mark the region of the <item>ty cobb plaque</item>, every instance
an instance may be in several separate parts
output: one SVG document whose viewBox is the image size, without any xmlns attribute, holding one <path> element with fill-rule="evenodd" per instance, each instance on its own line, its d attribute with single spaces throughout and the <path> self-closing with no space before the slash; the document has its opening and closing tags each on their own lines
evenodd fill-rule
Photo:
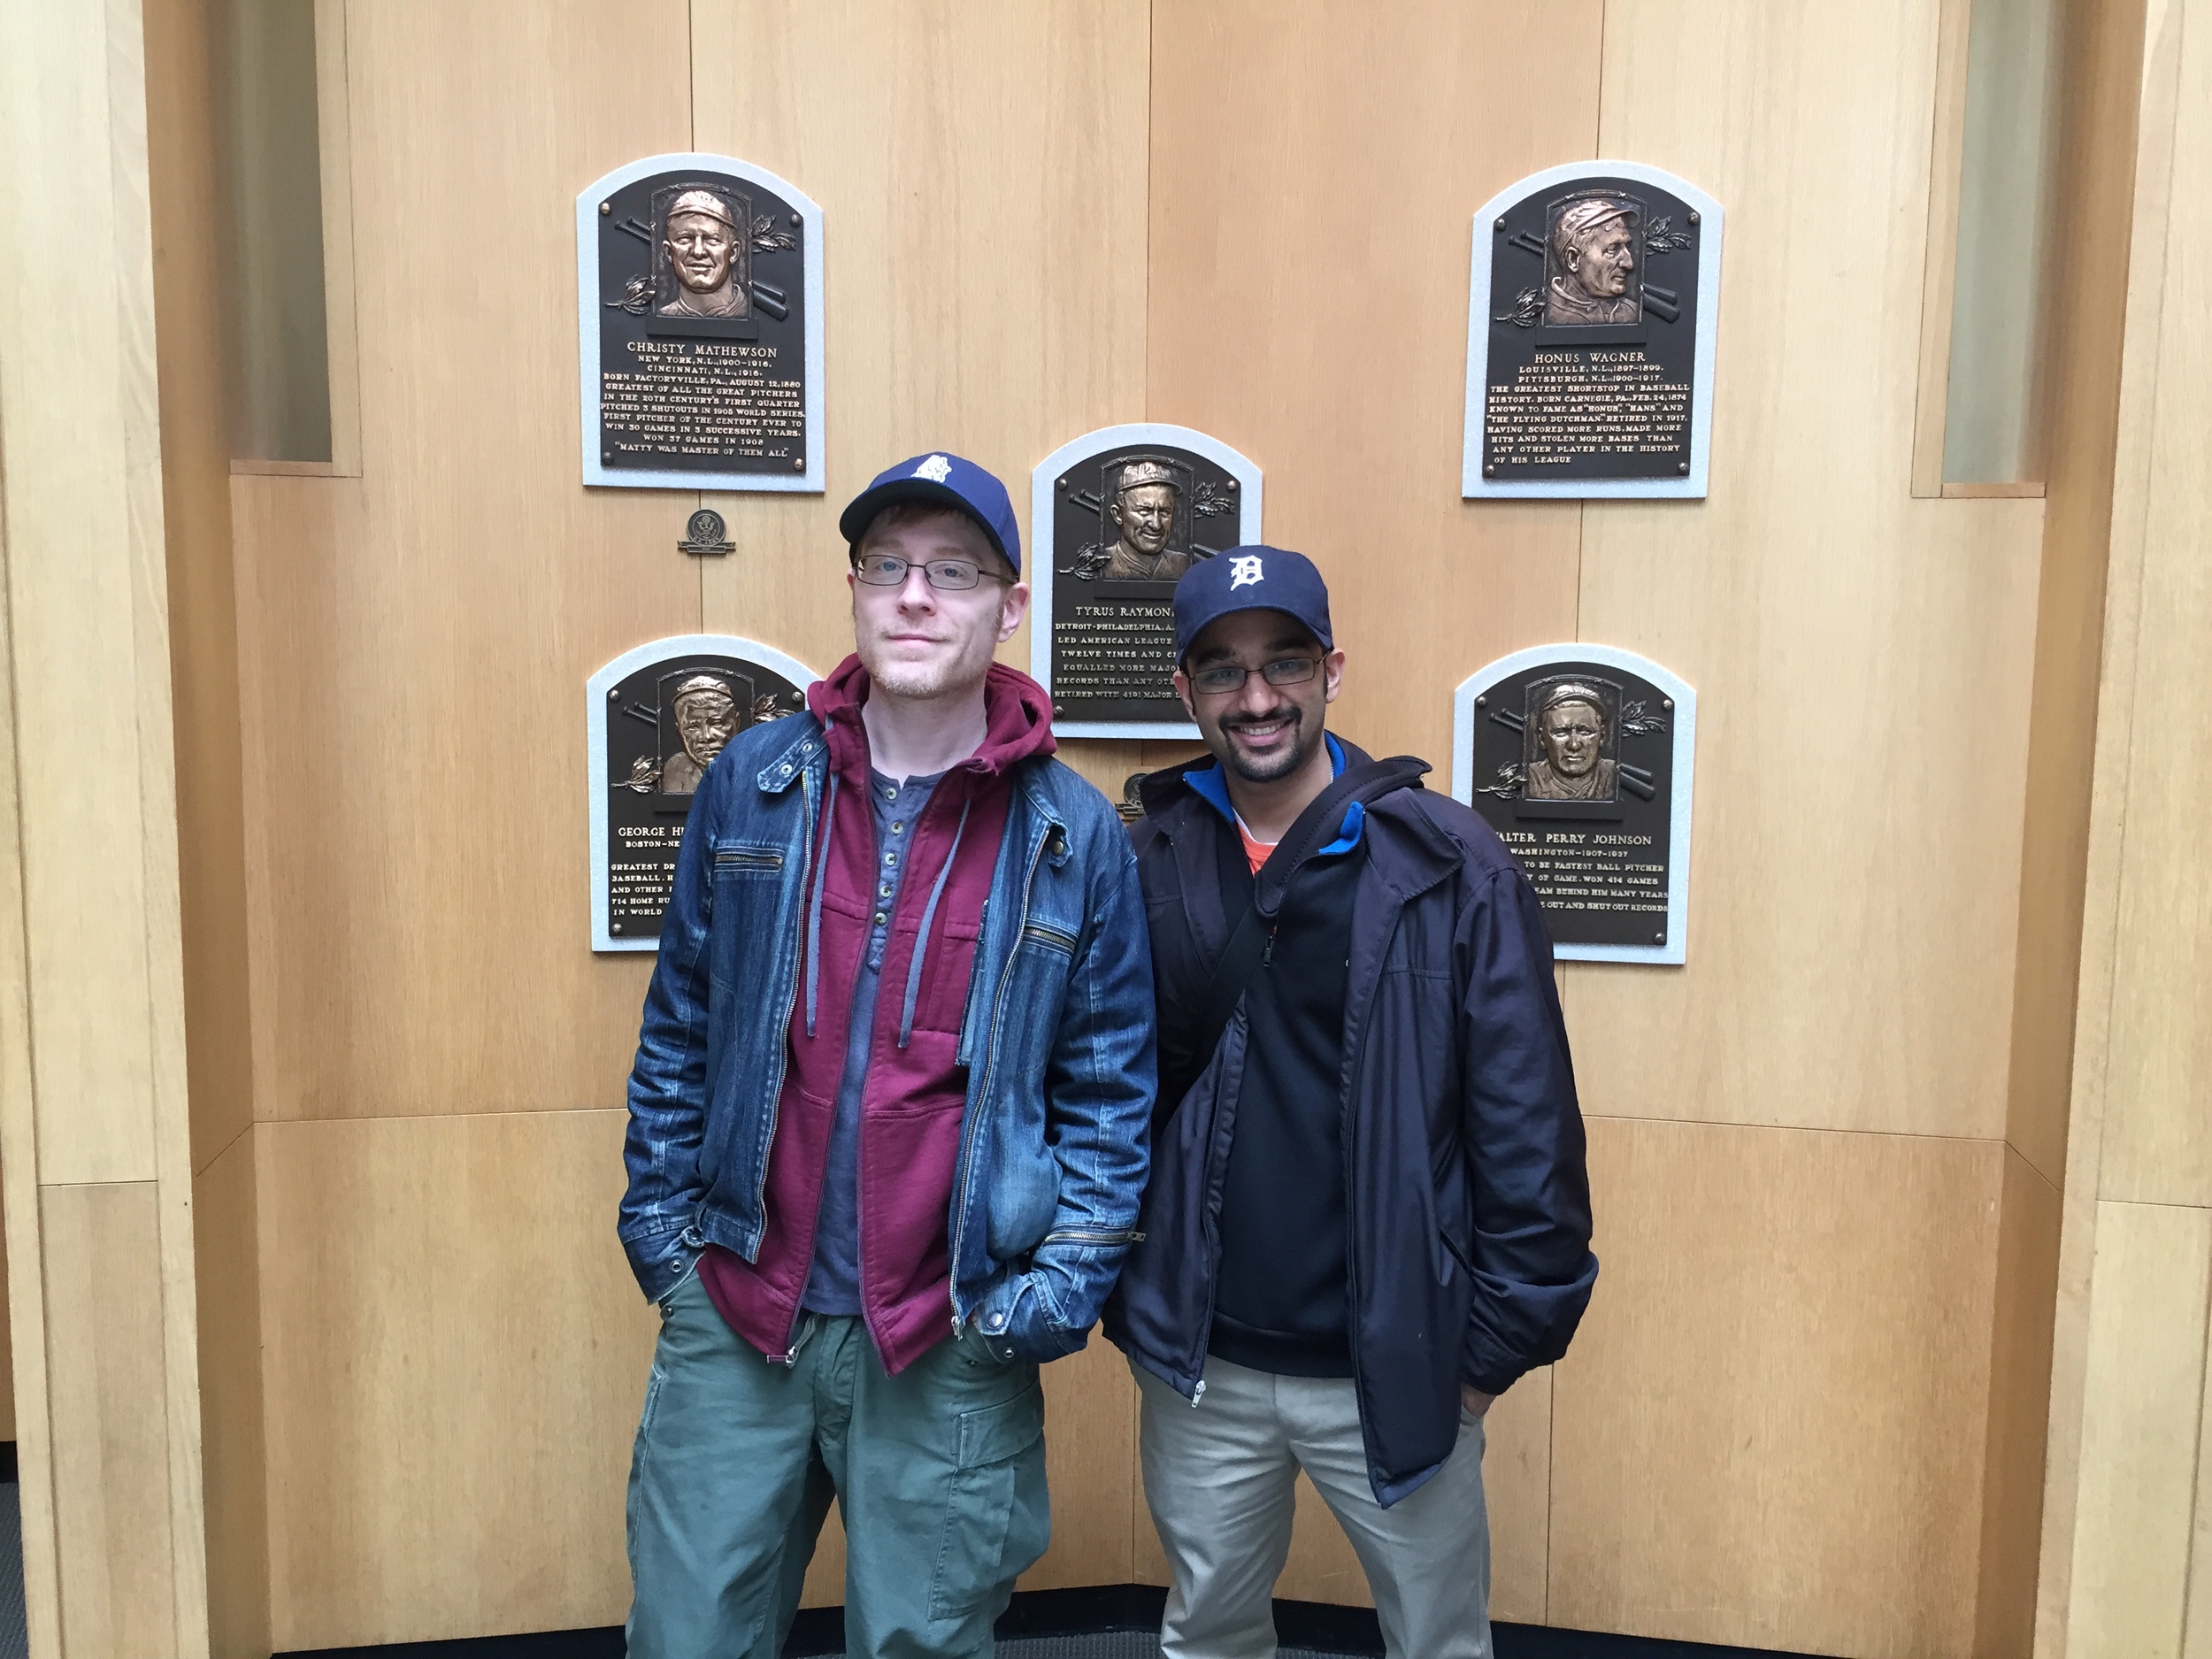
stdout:
<svg viewBox="0 0 2212 1659">
<path fill-rule="evenodd" d="M 813 673 L 786 655 L 740 637 L 689 634 L 657 641 L 627 652 L 591 676 L 587 693 L 592 834 L 592 928 L 595 950 L 650 950 L 657 947 L 687 814 L 706 770 L 727 743 L 749 726 L 799 712 Z"/>
<path fill-rule="evenodd" d="M 1196 738 L 1171 685 L 1175 584 L 1195 564 L 1234 545 L 1261 541 L 1262 475 L 1251 461 L 1206 434 L 1175 426 L 1136 424 L 1096 430 L 1056 449 L 1033 474 L 1033 675 L 1052 695 L 1056 734 L 1079 737 Z"/>
<path fill-rule="evenodd" d="M 1661 665 L 1624 651 L 1586 643 L 1535 648 L 1494 662 L 1460 686 L 1455 705 L 1454 795 L 1484 816 L 1525 868 L 1544 907 L 1559 959 L 1679 964 L 1685 960 L 1695 692 Z"/>
<path fill-rule="evenodd" d="M 1719 204 L 1678 177 L 1629 163 L 1601 162 L 1551 169 L 1523 180 L 1484 205 L 1476 219 L 1471 277 L 1463 495 L 1701 496 L 1705 495 L 1722 223 Z"/>
<path fill-rule="evenodd" d="M 576 205 L 584 482 L 695 489 L 820 491 L 824 487 L 821 212 L 810 199 L 777 176 L 727 157 L 678 153 L 645 158 L 609 173 L 580 194 Z"/>
</svg>

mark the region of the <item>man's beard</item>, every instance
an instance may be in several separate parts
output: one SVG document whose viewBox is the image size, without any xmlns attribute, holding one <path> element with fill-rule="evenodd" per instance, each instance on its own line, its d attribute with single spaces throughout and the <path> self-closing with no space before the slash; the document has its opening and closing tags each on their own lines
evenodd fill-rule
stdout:
<svg viewBox="0 0 2212 1659">
<path fill-rule="evenodd" d="M 1233 725 L 1225 723 L 1221 727 L 1224 736 L 1225 764 L 1248 783 L 1268 783 L 1292 775 L 1309 761 L 1320 740 L 1317 730 L 1310 741 L 1303 727 L 1302 711 L 1294 707 L 1260 719 L 1240 719 Z M 1244 726 L 1277 724 L 1286 723 L 1291 726 L 1291 741 L 1279 755 L 1256 759 L 1248 757 L 1230 741 L 1231 734 Z"/>
<path fill-rule="evenodd" d="M 887 642 L 871 638 L 858 649 L 872 685 L 891 695 L 919 702 L 967 691 L 982 680 L 992 659 L 991 642 L 980 635 L 962 642 L 956 651 L 922 663 L 903 660 L 890 656 Z"/>
</svg>

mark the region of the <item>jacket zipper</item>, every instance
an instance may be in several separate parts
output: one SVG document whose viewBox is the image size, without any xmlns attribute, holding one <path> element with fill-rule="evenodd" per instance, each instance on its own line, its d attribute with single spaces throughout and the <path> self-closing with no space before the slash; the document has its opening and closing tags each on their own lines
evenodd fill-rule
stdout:
<svg viewBox="0 0 2212 1659">
<path fill-rule="evenodd" d="M 987 1109 L 998 1054 L 997 1038 L 1016 956 L 1026 928 L 1035 875 L 1052 838 L 1049 825 L 1033 851 L 1025 880 L 1021 908 L 1017 922 L 1014 944 L 1003 964 L 987 1039 L 989 1048 L 981 1087 L 975 1092 L 979 1112 Z M 957 1305 L 958 1272 L 972 1171 L 974 1135 L 972 1128 L 962 1148 L 957 1187 L 959 1201 L 951 1234 L 949 1293 L 952 1326 L 956 1336 L 961 1332 L 962 1322 Z"/>
<path fill-rule="evenodd" d="M 1050 1232 L 1045 1236 L 1041 1244 L 1066 1242 L 1108 1246 L 1128 1244 L 1144 1240 L 1146 1234 L 1136 1229 L 1071 1229 Z"/>
<path fill-rule="evenodd" d="M 797 994 L 800 969 L 795 962 L 789 989 L 774 1031 L 778 1033 L 772 1085 L 768 1095 L 768 1119 L 765 1144 L 772 1148 L 780 1116 L 780 1089 L 787 1072 L 788 1047 L 787 1033 Z M 768 1363 L 795 1367 L 803 1308 L 795 1308 L 786 1354 L 764 1356 Z M 810 784 L 803 773 L 802 787 L 806 806 L 803 817 L 802 848 L 810 846 L 814 803 Z M 755 1194 L 755 1211 L 765 1227 L 764 1193 L 769 1158 L 763 1156 Z M 804 880 L 801 891 L 801 951 L 804 949 Z"/>
</svg>

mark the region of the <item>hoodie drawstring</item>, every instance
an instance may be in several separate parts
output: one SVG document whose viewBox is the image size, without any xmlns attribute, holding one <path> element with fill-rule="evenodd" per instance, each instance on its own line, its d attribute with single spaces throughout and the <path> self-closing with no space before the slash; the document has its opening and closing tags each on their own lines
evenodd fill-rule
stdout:
<svg viewBox="0 0 2212 1659">
<path fill-rule="evenodd" d="M 972 794 L 964 804 L 953 840 L 926 904 L 912 952 L 904 995 L 897 1045 L 902 1050 L 909 1046 L 925 953 L 936 910 L 950 874 L 973 801 Z"/>
<path fill-rule="evenodd" d="M 828 853 L 839 788 L 839 776 L 833 766 L 829 772 L 822 832 L 814 874 L 814 889 L 809 904 L 806 972 L 806 1034 L 810 1038 L 815 1034 L 818 997 L 820 928 Z"/>
</svg>

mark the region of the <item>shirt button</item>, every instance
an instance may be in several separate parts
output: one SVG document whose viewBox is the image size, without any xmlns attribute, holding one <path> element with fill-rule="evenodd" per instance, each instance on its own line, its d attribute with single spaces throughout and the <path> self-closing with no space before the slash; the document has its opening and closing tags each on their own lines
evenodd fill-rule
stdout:
<svg viewBox="0 0 2212 1659">
<path fill-rule="evenodd" d="M 902 822 L 894 821 L 891 826 L 892 833 L 902 833 Z"/>
<path fill-rule="evenodd" d="M 892 896 L 893 889 L 889 883 L 886 882 L 880 885 L 879 889 L 879 896 L 887 899 Z"/>
<path fill-rule="evenodd" d="M 895 850 L 885 854 L 884 862 L 887 866 L 893 866 L 896 864 L 898 856 Z"/>
<path fill-rule="evenodd" d="M 876 926 L 879 926 L 885 925 L 887 918 L 884 912 L 879 911 L 875 914 L 873 920 Z"/>
<path fill-rule="evenodd" d="M 896 798 L 898 792 L 896 787 L 886 787 L 883 792 L 885 800 L 893 800 Z"/>
</svg>

